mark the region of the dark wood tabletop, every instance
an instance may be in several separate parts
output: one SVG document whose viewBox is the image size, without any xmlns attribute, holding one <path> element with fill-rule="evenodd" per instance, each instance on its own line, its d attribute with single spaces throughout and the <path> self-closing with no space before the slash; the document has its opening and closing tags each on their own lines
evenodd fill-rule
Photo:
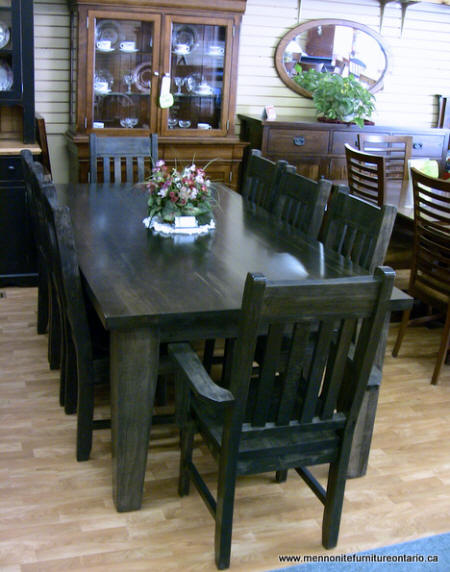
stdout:
<svg viewBox="0 0 450 572">
<path fill-rule="evenodd" d="M 261 272 L 271 279 L 326 279 L 365 273 L 316 241 L 310 242 L 281 233 L 268 218 L 258 217 L 246 210 L 241 196 L 219 184 L 214 185 L 215 198 L 214 213 L 216 228 L 207 235 L 195 237 L 163 237 L 146 228 L 142 222 L 146 214 L 146 196 L 143 188 L 126 185 L 102 185 L 69 184 L 56 185 L 58 200 L 70 207 L 80 267 L 89 295 L 100 318 L 110 333 L 110 368 L 113 465 L 113 498 L 118 511 L 138 510 L 141 505 L 161 341 L 205 339 L 211 337 L 231 337 L 236 334 L 238 316 L 247 271 Z M 398 290 L 391 300 L 392 308 L 401 309 L 409 302 Z"/>
</svg>

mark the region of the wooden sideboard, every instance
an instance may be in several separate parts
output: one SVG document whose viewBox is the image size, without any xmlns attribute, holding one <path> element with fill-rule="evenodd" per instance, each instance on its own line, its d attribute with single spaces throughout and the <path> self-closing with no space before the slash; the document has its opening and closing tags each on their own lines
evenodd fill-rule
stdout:
<svg viewBox="0 0 450 572">
<path fill-rule="evenodd" d="M 321 176 L 334 180 L 346 180 L 345 153 L 344 145 L 347 143 L 357 147 L 357 133 L 412 135 L 413 139 L 412 158 L 429 158 L 438 160 L 442 168 L 445 164 L 449 141 L 449 129 L 378 126 L 366 126 L 362 128 L 356 125 L 313 122 L 302 122 L 292 117 L 281 117 L 276 120 L 266 120 L 253 116 L 240 114 L 241 129 L 240 134 L 241 140 L 249 142 L 251 148 L 261 149 L 263 155 L 273 160 L 284 159 L 296 166 L 298 172 L 313 179 L 317 179 Z"/>
</svg>

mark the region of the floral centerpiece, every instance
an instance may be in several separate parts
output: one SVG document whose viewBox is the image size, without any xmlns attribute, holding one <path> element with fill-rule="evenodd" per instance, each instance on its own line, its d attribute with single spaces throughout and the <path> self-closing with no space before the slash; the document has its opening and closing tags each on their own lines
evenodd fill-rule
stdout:
<svg viewBox="0 0 450 572">
<path fill-rule="evenodd" d="M 155 217 L 161 223 L 175 224 L 178 217 L 195 217 L 196 226 L 208 225 L 212 218 L 212 198 L 210 186 L 210 181 L 206 176 L 205 170 L 192 164 L 179 171 L 175 168 L 170 168 L 160 159 L 156 164 L 149 179 L 145 184 L 148 191 L 148 221 L 150 225 Z"/>
</svg>

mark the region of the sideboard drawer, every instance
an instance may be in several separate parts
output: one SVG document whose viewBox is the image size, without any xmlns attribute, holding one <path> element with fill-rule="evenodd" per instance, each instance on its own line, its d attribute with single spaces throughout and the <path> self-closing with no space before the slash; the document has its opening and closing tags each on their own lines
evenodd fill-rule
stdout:
<svg viewBox="0 0 450 572">
<path fill-rule="evenodd" d="M 268 129 L 267 153 L 271 155 L 274 154 L 278 156 L 300 153 L 318 153 L 323 154 L 328 152 L 329 133 L 325 131 L 300 130 L 282 129 Z"/>
<path fill-rule="evenodd" d="M 344 131 L 334 131 L 332 134 L 332 142 L 331 153 L 341 155 L 345 154 L 345 144 L 348 144 L 354 148 L 358 148 L 358 133 L 367 133 L 362 131 L 360 132 L 352 131 L 354 132 Z M 377 132 L 376 135 L 388 135 L 388 132 Z"/>
<path fill-rule="evenodd" d="M 445 138 L 444 135 L 424 135 L 419 134 L 413 135 L 412 156 L 415 157 L 429 157 L 436 158 L 440 159 L 442 155 L 442 150 Z"/>
</svg>

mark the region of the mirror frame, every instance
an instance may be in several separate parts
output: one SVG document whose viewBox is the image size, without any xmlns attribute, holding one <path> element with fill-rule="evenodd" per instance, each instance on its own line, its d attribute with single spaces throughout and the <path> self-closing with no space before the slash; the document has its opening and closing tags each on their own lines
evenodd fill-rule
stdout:
<svg viewBox="0 0 450 572">
<path fill-rule="evenodd" d="M 308 98 L 312 98 L 312 94 L 303 88 L 290 78 L 287 73 L 283 62 L 285 50 L 290 41 L 300 34 L 318 26 L 335 25 L 347 26 L 364 32 L 371 36 L 379 45 L 385 58 L 386 63 L 385 68 L 380 77 L 374 85 L 368 88 L 370 92 L 374 93 L 382 89 L 389 62 L 388 50 L 381 36 L 376 32 L 367 26 L 353 21 L 341 19 L 316 19 L 298 25 L 285 34 L 280 41 L 276 49 L 275 56 L 275 67 L 279 77 L 290 89 Z"/>
</svg>

